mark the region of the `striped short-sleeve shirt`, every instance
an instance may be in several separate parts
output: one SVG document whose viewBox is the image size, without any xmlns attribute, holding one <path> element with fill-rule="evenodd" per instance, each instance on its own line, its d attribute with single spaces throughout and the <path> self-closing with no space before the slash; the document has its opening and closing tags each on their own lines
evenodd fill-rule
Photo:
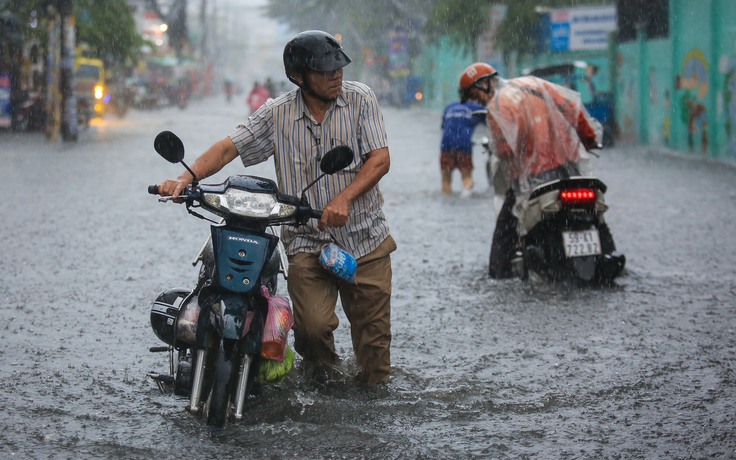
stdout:
<svg viewBox="0 0 736 460">
<path fill-rule="evenodd" d="M 313 209 L 322 209 L 357 176 L 369 152 L 388 146 L 383 118 L 375 95 L 369 87 L 361 83 L 344 81 L 341 94 L 328 111 L 322 123 L 317 123 L 310 113 L 298 89 L 268 101 L 245 121 L 236 127 L 230 135 L 245 166 L 261 163 L 273 156 L 277 182 L 281 192 L 294 196 L 300 196 L 304 188 L 321 174 L 319 162 L 326 151 L 335 146 L 344 145 L 351 147 L 356 156 L 346 169 L 323 178 L 307 191 L 307 198 Z M 346 226 L 319 231 L 315 218 L 302 226 L 283 226 L 281 234 L 288 255 L 304 252 L 317 253 L 333 239 L 357 258 L 363 257 L 378 247 L 390 233 L 382 207 L 382 198 L 378 184 L 353 202 Z"/>
</svg>

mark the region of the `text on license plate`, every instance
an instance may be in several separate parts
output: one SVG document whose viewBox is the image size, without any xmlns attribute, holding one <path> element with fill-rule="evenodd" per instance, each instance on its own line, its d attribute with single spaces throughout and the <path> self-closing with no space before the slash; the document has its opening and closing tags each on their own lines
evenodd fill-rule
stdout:
<svg viewBox="0 0 736 460">
<path fill-rule="evenodd" d="M 578 231 L 562 232 L 564 249 L 566 257 L 580 257 L 584 256 L 597 255 L 601 254 L 601 249 L 598 230 L 596 229 L 589 229 L 591 230 Z"/>
</svg>

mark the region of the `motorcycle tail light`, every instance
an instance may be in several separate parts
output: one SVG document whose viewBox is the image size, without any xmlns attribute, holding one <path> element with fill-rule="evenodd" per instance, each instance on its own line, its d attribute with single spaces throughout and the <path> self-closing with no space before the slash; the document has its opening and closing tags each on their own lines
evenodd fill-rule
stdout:
<svg viewBox="0 0 736 460">
<path fill-rule="evenodd" d="M 589 188 L 576 188 L 572 189 L 562 190 L 560 193 L 560 201 L 562 206 L 595 206 L 597 199 L 597 194 L 595 189 Z"/>
</svg>

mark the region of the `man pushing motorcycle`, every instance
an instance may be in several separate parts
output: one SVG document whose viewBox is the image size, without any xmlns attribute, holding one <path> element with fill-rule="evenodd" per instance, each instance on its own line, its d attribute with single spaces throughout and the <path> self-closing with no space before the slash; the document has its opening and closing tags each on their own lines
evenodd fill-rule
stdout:
<svg viewBox="0 0 736 460">
<path fill-rule="evenodd" d="M 307 189 L 307 198 L 314 208 L 323 210 L 319 222 L 283 228 L 281 237 L 289 260 L 288 291 L 293 304 L 295 348 L 305 362 L 328 367 L 339 361 L 332 334 L 338 325 L 338 318 L 335 312 L 338 294 L 351 328 L 352 345 L 361 370 L 356 379 L 369 383 L 386 383 L 390 377 L 390 305 L 392 273 L 390 255 L 396 248 L 385 218 L 378 182 L 389 171 L 390 159 L 383 117 L 375 95 L 369 87 L 359 82 L 343 81 L 343 70 L 351 61 L 333 35 L 320 31 L 312 30 L 299 33 L 286 44 L 283 55 L 286 76 L 299 88 L 268 101 L 234 129 L 229 135 L 206 150 L 190 167 L 198 179 L 209 177 L 239 156 L 245 167 L 274 158 L 278 187 L 285 194 L 297 196 L 320 174 L 319 161 L 327 150 L 338 145 L 347 145 L 356 153 L 353 163 L 341 172 L 326 177 L 320 186 Z M 321 249 L 334 242 L 358 259 L 354 284 L 342 281 L 326 270 L 319 260 Z M 193 181 L 191 175 L 186 171 L 176 179 L 163 181 L 159 186 L 160 195 L 176 197 Z"/>
<path fill-rule="evenodd" d="M 487 120 L 493 143 L 493 150 L 508 175 L 505 179 L 510 186 L 501 210 L 498 215 L 492 241 L 489 262 L 489 276 L 493 278 L 506 278 L 512 276 L 511 259 L 516 249 L 520 234 L 518 222 L 519 208 L 522 202 L 535 186 L 552 180 L 590 173 L 588 150 L 599 146 L 602 135 L 602 126 L 584 108 L 579 93 L 537 77 L 527 76 L 507 80 L 500 77 L 493 66 L 480 62 L 470 65 L 463 73 L 463 78 L 471 80 L 473 86 L 479 89 L 487 109 Z M 605 223 L 600 223 L 601 243 L 604 252 L 613 252 L 615 248 L 611 234 Z"/>
</svg>

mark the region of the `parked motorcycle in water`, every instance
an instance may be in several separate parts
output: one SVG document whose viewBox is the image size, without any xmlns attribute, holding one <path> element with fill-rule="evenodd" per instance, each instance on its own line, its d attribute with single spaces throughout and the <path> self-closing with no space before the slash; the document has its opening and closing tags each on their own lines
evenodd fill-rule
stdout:
<svg viewBox="0 0 736 460">
<path fill-rule="evenodd" d="M 264 326 L 269 310 L 263 285 L 273 294 L 279 273 L 287 277 L 285 255 L 279 239 L 271 230 L 273 226 L 305 224 L 310 218 L 320 218 L 321 211 L 311 209 L 304 192 L 300 198 L 279 193 L 274 180 L 246 175 L 231 176 L 221 184 L 207 185 L 198 183 L 195 175 L 183 161 L 184 147 L 180 139 L 168 130 L 156 136 L 154 146 L 158 153 L 171 163 L 182 163 L 195 179 L 180 197 L 191 215 L 213 222 L 210 237 L 193 264 L 201 263 L 198 285 L 193 289 L 174 289 L 163 292 L 153 303 L 151 311 L 151 325 L 155 334 L 168 346 L 151 348 L 151 352 L 169 352 L 169 374 L 149 373 L 160 388 L 171 387 L 176 395 L 189 396 L 188 412 L 205 416 L 209 425 L 223 426 L 228 419 L 238 420 L 243 417 L 245 400 L 257 394 L 259 368 L 262 364 Z M 338 146 L 326 153 L 320 163 L 321 175 L 306 187 L 305 191 L 327 174 L 333 174 L 347 167 L 354 159 L 353 151 L 348 146 Z M 196 212 L 192 208 L 202 209 L 221 218 L 219 223 Z M 158 186 L 149 186 L 149 193 L 158 195 Z M 169 201 L 172 197 L 161 197 L 159 201 Z"/>
<path fill-rule="evenodd" d="M 520 240 L 511 261 L 514 274 L 526 281 L 532 271 L 546 281 L 572 280 L 582 284 L 611 285 L 624 269 L 626 257 L 616 251 L 610 230 L 603 220 L 603 215 L 608 209 L 604 196 L 607 189 L 605 184 L 597 178 L 584 176 L 559 176 L 549 180 L 534 187 L 527 198 L 516 208 L 520 210 L 519 223 L 526 233 Z M 483 137 L 481 144 L 488 155 L 487 171 L 492 180 L 494 191 L 494 203 L 498 214 L 505 199 L 513 199 L 504 166 L 493 154 L 489 139 Z"/>
</svg>

